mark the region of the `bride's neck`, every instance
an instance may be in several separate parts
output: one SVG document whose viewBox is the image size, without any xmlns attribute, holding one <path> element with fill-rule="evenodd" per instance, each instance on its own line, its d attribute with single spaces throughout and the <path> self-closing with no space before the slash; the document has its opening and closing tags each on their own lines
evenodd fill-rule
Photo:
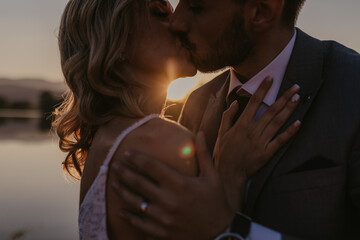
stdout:
<svg viewBox="0 0 360 240">
<path fill-rule="evenodd" d="M 144 113 L 148 115 L 149 114 L 155 113 L 160 114 L 163 110 L 167 95 L 167 87 L 159 89 L 154 89 L 152 88 L 147 91 L 144 97 L 143 105 L 141 106 L 140 106 Z"/>
<path fill-rule="evenodd" d="M 137 95 L 143 99 L 141 108 L 145 114 L 157 113 L 159 114 L 161 113 L 165 103 L 167 95 L 167 89 L 171 81 L 168 78 L 165 74 L 156 74 L 144 73 L 134 72 L 134 77 L 139 81 L 145 83 L 148 87 L 145 89 L 141 89 L 135 90 Z"/>
</svg>

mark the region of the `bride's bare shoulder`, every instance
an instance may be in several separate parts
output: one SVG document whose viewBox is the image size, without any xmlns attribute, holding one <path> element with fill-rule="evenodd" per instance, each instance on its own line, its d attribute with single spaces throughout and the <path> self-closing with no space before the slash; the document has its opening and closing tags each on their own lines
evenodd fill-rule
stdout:
<svg viewBox="0 0 360 240">
<path fill-rule="evenodd" d="M 117 161 L 123 161 L 123 156 L 126 151 L 136 151 L 141 152 L 157 160 L 159 160 L 176 170 L 182 174 L 193 176 L 197 175 L 197 164 L 195 156 L 194 138 L 191 132 L 185 128 L 174 122 L 159 118 L 153 119 L 129 133 L 120 145 L 112 161 L 111 166 Z M 146 238 L 142 232 L 130 226 L 125 222 L 119 218 L 118 214 L 126 204 L 120 199 L 118 194 L 113 188 L 108 185 L 107 200 L 108 198 L 109 228 L 114 239 L 144 239 Z M 108 180 L 108 184 L 112 183 L 118 181 L 117 173 L 110 167 Z M 123 229 L 127 229 L 125 232 Z"/>
<path fill-rule="evenodd" d="M 189 130 L 175 122 L 166 119 L 158 118 L 150 121 L 146 124 L 133 131 L 124 142 L 125 147 L 131 150 L 139 151 L 162 161 L 183 174 L 190 175 L 197 175 L 197 164 L 195 156 L 195 152 L 194 135 Z"/>
</svg>

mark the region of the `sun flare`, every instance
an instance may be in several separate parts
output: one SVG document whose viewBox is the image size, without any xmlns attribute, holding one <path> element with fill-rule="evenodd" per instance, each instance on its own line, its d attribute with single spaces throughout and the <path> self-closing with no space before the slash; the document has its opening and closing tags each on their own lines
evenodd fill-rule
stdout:
<svg viewBox="0 0 360 240">
<path fill-rule="evenodd" d="M 188 92 L 189 92 L 196 86 L 198 81 L 196 77 L 189 77 L 187 78 L 180 78 L 171 83 L 168 89 L 168 96 L 167 94 L 168 99 L 175 100 L 180 100 L 186 96 Z"/>
<path fill-rule="evenodd" d="M 191 77 L 183 78 L 176 79 L 176 80 L 172 82 L 168 88 L 167 98 L 171 100 L 177 101 L 182 100 L 192 91 L 201 86 L 215 77 L 223 72 L 224 71 L 220 71 L 216 73 L 208 73 L 206 74 L 198 72 L 195 76 Z"/>
</svg>

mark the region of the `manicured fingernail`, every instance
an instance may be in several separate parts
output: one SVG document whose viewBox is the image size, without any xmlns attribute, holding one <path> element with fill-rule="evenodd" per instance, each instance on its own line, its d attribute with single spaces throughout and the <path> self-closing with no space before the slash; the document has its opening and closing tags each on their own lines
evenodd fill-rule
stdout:
<svg viewBox="0 0 360 240">
<path fill-rule="evenodd" d="M 300 95 L 299 94 L 295 94 L 292 98 L 291 100 L 294 104 L 295 103 L 300 99 Z"/>
<path fill-rule="evenodd" d="M 232 107 L 237 104 L 239 103 L 237 102 L 239 101 L 235 100 L 231 103 L 230 107 Z"/>
<path fill-rule="evenodd" d="M 294 86 L 293 84 L 292 90 L 298 91 L 300 88 L 301 87 L 297 84 L 295 84 Z"/>
<path fill-rule="evenodd" d="M 298 121 L 295 121 L 294 125 L 295 127 L 299 127 L 301 125 L 301 121 L 300 120 L 296 120 Z"/>
</svg>

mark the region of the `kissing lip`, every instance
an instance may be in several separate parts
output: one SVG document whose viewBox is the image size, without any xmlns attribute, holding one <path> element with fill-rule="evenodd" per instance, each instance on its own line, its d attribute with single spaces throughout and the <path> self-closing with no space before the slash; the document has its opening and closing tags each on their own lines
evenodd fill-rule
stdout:
<svg viewBox="0 0 360 240">
<path fill-rule="evenodd" d="M 181 45 L 186 51 L 191 52 L 191 51 L 190 47 L 186 45 L 182 42 L 181 41 Z"/>
<path fill-rule="evenodd" d="M 196 45 L 190 41 L 189 40 L 186 36 L 178 36 L 179 39 L 183 47 L 189 51 L 190 52 L 194 52 L 196 49 Z"/>
</svg>

